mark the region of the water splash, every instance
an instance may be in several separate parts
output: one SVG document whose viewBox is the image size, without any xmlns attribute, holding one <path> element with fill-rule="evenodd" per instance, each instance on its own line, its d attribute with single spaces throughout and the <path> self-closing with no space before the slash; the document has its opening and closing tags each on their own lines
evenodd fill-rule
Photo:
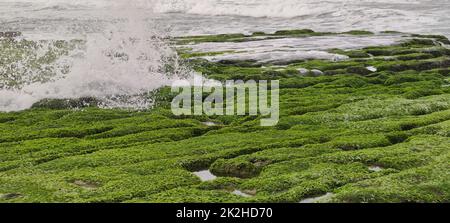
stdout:
<svg viewBox="0 0 450 223">
<path fill-rule="evenodd" d="M 146 95 L 149 91 L 169 84 L 174 80 L 191 75 L 190 71 L 180 65 L 176 53 L 161 33 L 151 28 L 151 22 L 145 20 L 144 12 L 127 5 L 123 0 L 123 4 L 109 11 L 118 18 L 108 24 L 102 32 L 86 34 L 85 41 L 78 41 L 78 46 L 66 53 L 58 54 L 59 58 L 44 66 L 51 69 L 32 69 L 35 63 L 30 63 L 29 56 L 23 56 L 24 60 L 15 61 L 11 66 L 21 68 L 9 72 L 27 81 L 4 87 L 0 91 L 0 111 L 12 111 L 26 109 L 39 100 L 50 98 L 69 98 L 94 97 L 102 101 L 102 107 L 140 108 L 149 108 L 152 102 Z M 47 45 L 31 48 L 37 52 L 49 53 L 49 45 L 54 45 L 56 41 L 48 41 Z M 31 58 L 42 58 L 37 53 L 33 53 Z M 43 70 L 48 71 L 44 76 Z M 21 52 L 22 55 L 30 52 Z M 39 79 L 33 77 L 46 77 Z"/>
</svg>

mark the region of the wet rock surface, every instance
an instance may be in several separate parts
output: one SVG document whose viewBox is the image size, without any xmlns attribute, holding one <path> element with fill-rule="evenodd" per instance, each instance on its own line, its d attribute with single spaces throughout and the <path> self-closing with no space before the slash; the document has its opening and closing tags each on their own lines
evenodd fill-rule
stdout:
<svg viewBox="0 0 450 223">
<path fill-rule="evenodd" d="M 15 32 L 11 31 L 7 32 L 1 32 L 0 30 L 0 38 L 13 38 L 21 36 L 23 34 L 20 32 Z"/>
</svg>

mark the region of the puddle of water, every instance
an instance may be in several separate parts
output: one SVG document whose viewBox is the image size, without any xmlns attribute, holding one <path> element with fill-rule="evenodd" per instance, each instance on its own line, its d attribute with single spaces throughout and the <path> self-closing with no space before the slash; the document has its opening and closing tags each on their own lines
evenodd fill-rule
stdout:
<svg viewBox="0 0 450 223">
<path fill-rule="evenodd" d="M 18 198 L 22 196 L 21 194 L 17 193 L 9 193 L 7 194 L 0 194 L 0 199 L 4 199 L 6 200 Z"/>
<path fill-rule="evenodd" d="M 215 179 L 218 178 L 214 175 L 208 170 L 202 170 L 204 171 L 193 172 L 193 174 L 199 177 L 201 181 L 210 181 Z"/>
<path fill-rule="evenodd" d="M 207 126 L 215 126 L 219 124 L 212 122 L 211 122 L 203 122 L 201 123 Z"/>
<path fill-rule="evenodd" d="M 334 194 L 332 193 L 326 193 L 325 195 L 317 197 L 312 198 L 308 198 L 301 201 L 298 203 L 315 203 L 324 202 L 330 199 Z"/>
<path fill-rule="evenodd" d="M 369 66 L 365 68 L 370 71 L 375 72 L 377 71 L 377 68 L 373 66 Z"/>
<path fill-rule="evenodd" d="M 378 166 L 370 166 L 368 169 L 371 171 L 378 172 L 382 171 L 384 169 L 382 167 Z"/>
<path fill-rule="evenodd" d="M 239 190 L 235 190 L 231 193 L 233 194 L 244 197 L 252 197 L 252 195 L 245 193 Z"/>
</svg>

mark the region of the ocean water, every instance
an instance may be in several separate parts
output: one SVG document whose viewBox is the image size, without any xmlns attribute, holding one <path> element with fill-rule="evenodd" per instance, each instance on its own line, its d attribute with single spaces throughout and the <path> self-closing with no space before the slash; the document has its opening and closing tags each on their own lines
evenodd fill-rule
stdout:
<svg viewBox="0 0 450 223">
<path fill-rule="evenodd" d="M 20 67 L 21 71 L 8 74 L 0 68 L 0 111 L 15 111 L 28 108 L 34 103 L 45 98 L 72 98 L 92 96 L 102 99 L 105 107 L 120 107 L 143 108 L 150 106 L 152 102 L 145 97 L 146 92 L 167 85 L 175 80 L 192 78 L 196 74 L 180 64 L 173 48 L 168 43 L 165 37 L 206 34 L 231 33 L 250 33 L 256 31 L 274 32 L 281 29 L 306 28 L 318 31 L 333 31 L 337 32 L 361 29 L 376 32 L 390 30 L 415 33 L 440 34 L 450 36 L 450 0 L 249 0 L 0 0 L 0 31 L 21 31 L 26 39 L 53 41 L 61 39 L 69 40 L 80 39 L 86 42 L 85 47 L 72 52 L 56 61 L 53 67 L 70 67 L 70 71 L 63 73 L 55 71 L 54 77 L 44 81 L 27 82 L 19 86 L 3 88 L 2 75 L 29 75 L 30 79 L 41 74 L 27 66 L 27 61 L 19 61 L 11 67 Z M 198 50 L 241 48 L 247 49 L 245 53 L 237 55 L 225 55 L 229 57 L 247 59 L 256 56 L 259 61 L 272 61 L 285 57 L 335 59 L 340 55 L 328 54 L 318 46 L 333 48 L 349 48 L 368 45 L 390 44 L 398 39 L 384 36 L 371 39 L 328 38 L 275 40 L 269 42 L 234 44 L 207 44 L 191 47 Z M 42 55 L 49 48 L 45 43 L 36 53 Z M 291 50 L 276 53 L 273 49 L 285 47 Z M 171 68 L 170 76 L 164 71 L 168 64 Z M 217 60 L 222 58 L 208 58 L 212 60 Z"/>
<path fill-rule="evenodd" d="M 75 33 L 95 31 L 102 28 L 105 23 L 118 18 L 113 10 L 129 8 L 142 11 L 150 23 L 174 35 L 203 34 L 262 31 L 272 31 L 288 28 L 309 28 L 320 31 L 341 31 L 355 29 L 362 29 L 374 31 L 394 30 L 407 32 L 424 33 L 432 33 L 450 35 L 450 1 L 446 0 L 130 0 L 126 1 L 120 0 L 0 0 L 0 28 L 5 29 L 14 29 L 25 30 L 29 33 L 46 34 L 64 33 L 70 31 Z"/>
<path fill-rule="evenodd" d="M 180 47 L 189 47 L 194 52 L 226 52 L 216 56 L 203 56 L 202 58 L 212 61 L 231 60 L 252 60 L 264 63 L 283 63 L 291 61 L 313 59 L 317 59 L 339 61 L 348 59 L 347 56 L 326 52 L 330 49 L 336 48 L 345 50 L 352 49 L 359 49 L 364 47 L 378 45 L 376 46 L 391 45 L 401 41 L 405 38 L 401 35 L 389 34 L 366 36 L 358 36 L 346 35 L 318 36 L 299 38 L 293 38 L 271 39 L 255 41 L 241 42 L 214 42 L 194 44 Z"/>
</svg>

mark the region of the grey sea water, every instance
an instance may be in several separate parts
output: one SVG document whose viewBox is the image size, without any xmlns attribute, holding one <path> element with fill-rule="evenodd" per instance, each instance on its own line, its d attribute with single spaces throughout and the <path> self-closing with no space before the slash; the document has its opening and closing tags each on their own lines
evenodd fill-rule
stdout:
<svg viewBox="0 0 450 223">
<path fill-rule="evenodd" d="M 289 28 L 309 28 L 321 31 L 341 31 L 355 29 L 362 29 L 374 31 L 394 30 L 408 32 L 445 34 L 450 36 L 450 0 L 444 0 L 276 0 L 131 0 L 127 1 L 119 0 L 0 0 L 0 29 L 20 30 L 35 34 L 65 34 L 69 31 L 73 33 L 93 32 L 101 28 L 105 24 L 118 18 L 110 11 L 115 8 L 132 7 L 145 12 L 148 21 L 172 35 L 179 35 L 263 31 L 272 31 Z"/>
</svg>

